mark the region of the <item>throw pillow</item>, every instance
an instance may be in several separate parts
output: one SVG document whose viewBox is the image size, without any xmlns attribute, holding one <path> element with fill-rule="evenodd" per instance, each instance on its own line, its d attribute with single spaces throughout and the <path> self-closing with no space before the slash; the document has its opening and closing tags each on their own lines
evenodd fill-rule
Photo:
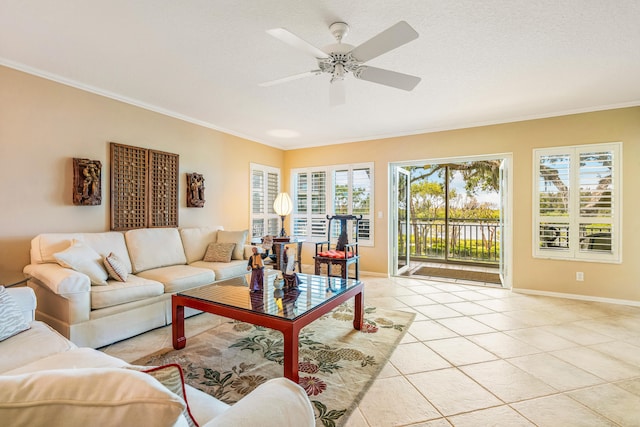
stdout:
<svg viewBox="0 0 640 427">
<path fill-rule="evenodd" d="M 65 250 L 54 254 L 54 258 L 62 267 L 69 268 L 87 275 L 90 279 L 93 285 L 107 285 L 108 274 L 103 266 L 102 258 L 95 250 L 79 241 L 74 240 L 71 246 Z"/>
<path fill-rule="evenodd" d="M 208 246 L 203 260 L 209 262 L 223 262 L 227 263 L 231 261 L 232 256 L 236 243 L 210 243 Z"/>
<path fill-rule="evenodd" d="M 104 259 L 104 265 L 110 277 L 118 281 L 122 282 L 126 282 L 128 275 L 128 273 L 125 265 L 119 257 L 112 252 Z"/>
<path fill-rule="evenodd" d="M 244 259 L 244 248 L 247 238 L 248 234 L 248 230 L 238 231 L 234 231 L 218 230 L 217 243 L 235 243 L 235 247 L 233 251 L 232 259 L 239 260 Z"/>
<path fill-rule="evenodd" d="M 25 318 L 16 302 L 6 290 L 3 286 L 0 286 L 0 341 L 3 341 L 8 338 L 30 328 L 30 325 Z"/>
<path fill-rule="evenodd" d="M 162 384 L 170 391 L 177 395 L 184 400 L 186 407 L 183 413 L 190 427 L 199 427 L 190 411 L 186 396 L 183 372 L 181 366 L 177 364 L 169 364 L 161 366 L 153 367 L 130 366 L 129 369 L 137 370 L 143 372 L 152 376 Z"/>
<path fill-rule="evenodd" d="M 72 368 L 39 371 L 20 375 L 0 375 L 0 420 L 8 421 L 13 425 L 36 427 L 82 427 L 96 425 L 124 426 L 133 425 L 143 425 L 173 427 L 181 417 L 186 404 L 181 398 L 168 390 L 155 379 L 144 373 L 118 368 Z"/>
</svg>

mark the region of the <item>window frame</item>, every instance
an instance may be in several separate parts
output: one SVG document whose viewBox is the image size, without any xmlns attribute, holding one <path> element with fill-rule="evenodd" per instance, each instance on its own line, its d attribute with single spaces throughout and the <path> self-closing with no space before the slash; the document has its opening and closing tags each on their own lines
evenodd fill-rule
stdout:
<svg viewBox="0 0 640 427">
<path fill-rule="evenodd" d="M 359 235 L 359 246 L 374 247 L 374 216 L 375 170 L 373 161 L 364 163 L 344 164 L 292 169 L 290 172 L 291 176 L 291 191 L 294 201 L 294 209 L 291 215 L 292 229 L 296 235 L 300 235 L 311 241 L 325 241 L 327 237 L 327 215 L 332 216 L 336 210 L 334 205 L 336 188 L 335 175 L 338 171 L 348 171 L 347 195 L 349 207 L 348 214 L 353 213 L 353 170 L 369 169 L 370 179 L 369 214 L 363 214 L 363 220 L 367 220 L 369 227 L 369 239 L 364 239 Z M 311 207 L 312 174 L 324 174 L 324 211 L 313 213 Z M 306 212 L 300 212 L 299 181 L 301 175 L 306 175 Z M 337 238 L 337 229 L 333 229 L 332 238 Z M 349 229 L 349 239 L 352 240 L 353 230 Z"/>
<path fill-rule="evenodd" d="M 278 194 L 281 190 L 282 182 L 281 172 L 280 168 L 254 163 L 250 163 L 249 190 L 250 197 L 249 206 L 250 217 L 249 220 L 249 237 L 250 241 L 257 241 L 266 235 L 278 235 L 280 228 L 280 218 L 275 212 L 273 208 L 273 203 Z M 261 172 L 263 176 L 262 188 L 263 206 L 262 212 L 254 212 L 254 194 L 256 190 L 254 187 L 254 172 Z M 269 195 L 269 174 L 275 174 L 277 182 L 276 186 L 276 190 L 274 194 Z M 262 235 L 255 235 L 254 221 L 263 220 L 263 231 Z M 275 224 L 275 228 L 269 229 L 269 223 Z"/>
<path fill-rule="evenodd" d="M 622 142 L 616 142 L 533 149 L 533 219 L 532 223 L 533 257 L 535 258 L 590 262 L 615 263 L 622 263 Z M 602 216 L 592 216 L 581 213 L 581 179 L 588 175 L 590 166 L 580 164 L 583 153 L 611 153 L 611 182 L 609 186 L 611 201 L 610 208 L 612 213 Z M 551 156 L 564 157 L 568 158 L 568 166 L 566 172 L 568 179 L 568 194 L 567 213 L 563 215 L 544 215 L 541 211 L 541 158 Z M 585 242 L 580 239 L 580 228 L 592 224 L 602 224 L 610 228 L 610 250 L 603 251 L 584 247 Z M 544 239 L 542 227 L 550 222 L 554 227 L 556 235 L 562 239 L 562 244 L 556 247 L 546 247 L 541 243 Z"/>
</svg>

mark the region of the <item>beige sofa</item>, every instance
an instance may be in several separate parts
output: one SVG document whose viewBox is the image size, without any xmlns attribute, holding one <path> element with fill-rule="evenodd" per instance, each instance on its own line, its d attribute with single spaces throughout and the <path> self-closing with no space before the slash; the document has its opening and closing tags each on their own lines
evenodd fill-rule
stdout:
<svg viewBox="0 0 640 427">
<path fill-rule="evenodd" d="M 58 233 L 40 234 L 31 240 L 31 262 L 23 270 L 30 278 L 27 285 L 35 291 L 38 301 L 36 319 L 47 323 L 78 346 L 97 348 L 171 323 L 171 294 L 233 277 L 244 276 L 251 248 L 245 245 L 248 231 L 226 231 L 220 226 L 213 227 L 136 229 L 123 232 L 75 233 Z M 208 262 L 203 259 L 210 243 L 234 243 L 231 260 L 227 262 Z M 106 256 L 117 259 L 125 281 L 118 281 L 108 275 L 103 263 Z M 196 314 L 194 310 L 186 310 L 186 316 Z"/>
<path fill-rule="evenodd" d="M 119 359 L 90 348 L 79 348 L 43 322 L 33 321 L 36 299 L 32 289 L 24 288 L 0 289 L 0 424 L 8 426 L 49 427 L 100 426 L 187 426 L 190 417 L 201 427 L 229 426 L 300 427 L 315 425 L 313 408 L 304 390 L 296 384 L 284 378 L 273 379 L 262 384 L 232 407 L 203 392 L 182 383 L 178 378 L 177 384 L 168 381 L 163 377 L 141 372 Z M 176 369 L 170 365 L 159 370 Z"/>
</svg>

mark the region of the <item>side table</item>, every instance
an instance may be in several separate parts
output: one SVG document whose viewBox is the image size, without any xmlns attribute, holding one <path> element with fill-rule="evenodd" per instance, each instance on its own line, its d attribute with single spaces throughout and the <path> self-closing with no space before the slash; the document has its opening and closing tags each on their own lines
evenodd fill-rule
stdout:
<svg viewBox="0 0 640 427">
<path fill-rule="evenodd" d="M 297 238 L 293 238 L 289 241 L 277 241 L 277 239 L 274 239 L 273 247 L 276 260 L 274 268 L 283 271 L 286 267 L 286 263 L 284 255 L 287 246 L 296 246 L 296 260 L 297 264 L 298 272 L 302 273 L 301 266 L 301 262 L 302 246 L 304 242 L 304 239 Z"/>
<path fill-rule="evenodd" d="M 0 286 L 4 286 L 5 288 L 23 285 L 28 281 L 29 277 L 21 272 L 11 271 L 0 271 Z"/>
</svg>

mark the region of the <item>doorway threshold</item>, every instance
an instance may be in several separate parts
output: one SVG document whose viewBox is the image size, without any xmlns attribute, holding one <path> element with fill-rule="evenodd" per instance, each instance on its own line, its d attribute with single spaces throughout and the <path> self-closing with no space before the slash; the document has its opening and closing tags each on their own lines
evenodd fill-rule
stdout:
<svg viewBox="0 0 640 427">
<path fill-rule="evenodd" d="M 478 266 L 460 265 L 453 265 L 444 263 L 424 262 L 414 262 L 412 261 L 409 268 L 403 275 L 418 279 L 432 280 L 449 283 L 481 286 L 503 288 L 500 278 L 496 268 Z"/>
</svg>

